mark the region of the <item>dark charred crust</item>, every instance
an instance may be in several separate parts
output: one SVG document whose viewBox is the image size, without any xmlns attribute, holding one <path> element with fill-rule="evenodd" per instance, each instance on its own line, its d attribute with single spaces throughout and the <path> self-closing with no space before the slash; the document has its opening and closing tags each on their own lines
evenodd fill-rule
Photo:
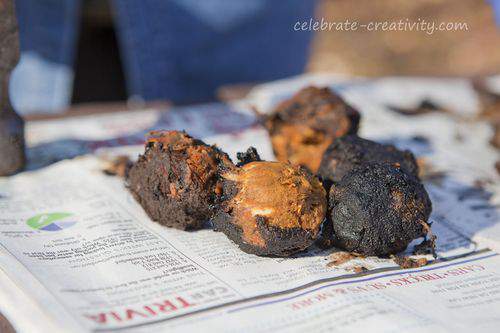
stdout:
<svg viewBox="0 0 500 333">
<path fill-rule="evenodd" d="M 140 156 L 137 162 L 128 170 L 126 179 L 128 188 L 152 220 L 156 221 L 163 225 L 185 230 L 201 229 L 205 222 L 212 217 L 222 194 L 222 183 L 219 174 L 224 170 L 234 167 L 227 155 L 214 146 L 208 146 L 201 141 L 192 138 L 183 132 L 171 131 L 169 132 L 154 132 L 148 139 L 144 154 Z"/>
<path fill-rule="evenodd" d="M 340 181 L 342 177 L 354 169 L 362 166 L 368 163 L 389 163 L 398 164 L 408 173 L 418 178 L 419 169 L 414 155 L 409 150 L 398 150 L 395 146 L 382 144 L 361 138 L 355 135 L 349 135 L 337 139 L 328 147 L 323 156 L 318 173 L 322 180 L 327 191 L 332 184 Z"/>
<path fill-rule="evenodd" d="M 238 188 L 236 183 L 234 181 L 228 180 L 223 180 L 222 183 L 222 194 L 219 198 L 218 204 L 221 212 L 222 211 L 227 210 L 227 204 L 230 200 L 234 198 L 238 192 Z"/>
<path fill-rule="evenodd" d="M 255 147 L 249 147 L 246 152 L 238 152 L 237 154 L 237 158 L 239 162 L 237 163 L 237 167 L 240 167 L 248 163 L 258 161 L 262 161 Z"/>
<path fill-rule="evenodd" d="M 427 221 L 432 209 L 431 202 L 425 189 L 416 177 L 405 172 L 402 168 L 389 164 L 369 164 L 356 169 L 345 175 L 341 181 L 331 187 L 330 191 L 328 221 L 331 225 L 331 239 L 334 246 L 350 251 L 366 255 L 382 256 L 402 252 L 412 240 L 427 235 L 429 228 Z"/>
<path fill-rule="evenodd" d="M 265 246 L 261 247 L 248 243 L 243 240 L 243 235 L 242 230 L 235 222 L 233 217 L 229 214 L 225 212 L 221 212 L 216 215 L 213 221 L 215 231 L 221 231 L 244 252 L 261 256 L 269 256 L 286 257 L 304 250 L 314 243 L 315 237 L 311 233 L 300 228 L 290 228 L 284 229 L 276 227 L 270 226 L 266 223 L 264 217 L 257 217 L 257 225 L 260 232 L 265 241 Z"/>
<path fill-rule="evenodd" d="M 258 228 L 266 241 L 266 245 L 265 249 L 258 249 L 258 253 L 255 254 L 263 255 L 286 256 L 302 251 L 309 247 L 314 241 L 316 237 L 310 232 L 297 227 L 284 229 L 278 227 L 270 226 L 265 222 L 265 218 L 258 218 Z"/>
</svg>

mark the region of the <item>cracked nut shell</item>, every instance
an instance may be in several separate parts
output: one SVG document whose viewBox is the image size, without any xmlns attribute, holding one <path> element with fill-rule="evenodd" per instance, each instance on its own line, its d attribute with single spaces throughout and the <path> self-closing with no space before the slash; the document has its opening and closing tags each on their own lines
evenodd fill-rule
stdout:
<svg viewBox="0 0 500 333">
<path fill-rule="evenodd" d="M 278 256 L 287 256 L 305 249 L 311 245 L 318 236 L 322 224 L 325 218 L 327 206 L 325 190 L 317 178 L 302 168 L 279 162 L 253 161 L 231 170 L 223 174 L 224 201 L 214 219 L 214 226 L 216 230 L 223 232 L 245 252 L 259 255 Z"/>
</svg>

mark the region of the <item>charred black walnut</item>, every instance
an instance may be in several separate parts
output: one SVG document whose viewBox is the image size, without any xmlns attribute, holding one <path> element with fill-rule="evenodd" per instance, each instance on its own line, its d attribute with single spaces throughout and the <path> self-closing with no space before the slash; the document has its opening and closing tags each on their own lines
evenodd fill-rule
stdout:
<svg viewBox="0 0 500 333">
<path fill-rule="evenodd" d="M 409 150 L 398 150 L 395 146 L 382 144 L 361 138 L 355 135 L 349 135 L 337 139 L 329 146 L 323 156 L 318 173 L 327 189 L 333 183 L 341 181 L 342 177 L 354 169 L 369 163 L 397 163 L 407 172 L 418 178 L 418 166 L 414 156 Z"/>
<path fill-rule="evenodd" d="M 365 255 L 385 256 L 403 251 L 413 239 L 426 236 L 431 227 L 427 222 L 432 209 L 429 197 L 424 187 L 415 176 L 406 172 L 400 167 L 389 164 L 367 164 L 346 174 L 341 181 L 332 186 L 329 193 L 329 219 L 332 244 L 339 248 Z"/>
<path fill-rule="evenodd" d="M 130 190 L 136 199 L 152 219 L 165 226 L 191 230 L 201 228 L 205 222 L 211 218 L 215 211 L 215 207 L 222 194 L 222 181 L 220 177 L 221 172 L 227 169 L 235 167 L 227 155 L 214 146 L 210 146 L 199 140 L 193 138 L 183 132 L 175 131 L 156 131 L 150 133 L 145 146 L 145 152 L 129 170 L 127 176 L 127 182 Z"/>
</svg>

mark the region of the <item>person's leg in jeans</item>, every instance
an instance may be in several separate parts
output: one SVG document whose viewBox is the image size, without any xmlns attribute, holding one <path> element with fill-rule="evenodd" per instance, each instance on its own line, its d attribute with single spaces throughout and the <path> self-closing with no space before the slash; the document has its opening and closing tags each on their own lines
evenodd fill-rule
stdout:
<svg viewBox="0 0 500 333">
<path fill-rule="evenodd" d="M 315 1 L 292 0 L 288 1 L 242 0 L 169 0 L 114 0 L 115 16 L 120 44 L 125 66 L 128 87 L 130 95 L 137 95 L 147 100 L 158 99 L 168 99 L 178 103 L 194 102 L 213 99 L 215 89 L 222 84 L 238 82 L 254 82 L 271 80 L 301 73 L 306 63 L 312 33 L 293 31 L 293 25 L 299 20 L 308 20 L 313 16 Z"/>
<path fill-rule="evenodd" d="M 77 31 L 79 23 L 80 0 L 15 0 L 19 28 L 21 55 L 20 62 L 12 74 L 10 85 L 12 102 L 16 110 L 23 114 L 34 112 L 57 112 L 67 107 L 71 100 L 73 76 L 73 63 L 76 45 Z"/>
<path fill-rule="evenodd" d="M 500 25 L 500 0 L 489 0 L 493 8 L 497 25 Z"/>
</svg>

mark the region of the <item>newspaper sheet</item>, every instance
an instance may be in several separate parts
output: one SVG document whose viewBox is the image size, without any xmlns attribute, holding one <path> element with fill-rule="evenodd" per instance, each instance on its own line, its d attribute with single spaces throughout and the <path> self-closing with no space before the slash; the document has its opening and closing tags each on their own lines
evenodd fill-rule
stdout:
<svg viewBox="0 0 500 333">
<path fill-rule="evenodd" d="M 137 332 L 210 332 L 327 331 L 356 332 L 366 328 L 376 332 L 467 332 L 472 328 L 482 332 L 497 332 L 500 322 L 500 195 L 499 178 L 493 167 L 499 156 L 487 143 L 492 132 L 486 123 L 471 120 L 477 110 L 477 101 L 467 81 L 457 80 L 389 79 L 372 81 L 343 79 L 329 76 L 311 77 L 307 76 L 257 87 L 246 100 L 229 105 L 211 104 L 165 111 L 153 110 L 28 123 L 29 170 L 18 175 L 0 180 L 0 309 L 20 332 L 99 332 L 104 331 Z M 389 258 L 357 258 L 340 265 L 331 265 L 331 254 L 337 250 L 322 250 L 316 247 L 290 258 L 265 258 L 244 253 L 221 233 L 208 230 L 186 232 L 165 228 L 151 221 L 125 188 L 123 179 L 102 174 L 103 160 L 123 154 L 136 158 L 141 151 L 145 132 L 158 128 L 184 129 L 210 143 L 215 143 L 232 156 L 252 145 L 267 159 L 273 158 L 267 134 L 255 122 L 250 105 L 266 113 L 279 100 L 310 83 L 333 86 L 363 112 L 361 135 L 409 149 L 432 165 L 434 176 L 424 183 L 433 201 L 432 228 L 438 238 L 436 259 L 429 256 L 429 264 L 421 268 L 402 269 Z M 388 110 L 389 105 L 408 106 L 422 98 L 430 98 L 453 112 L 407 117 Z M 419 241 L 414 241 L 407 250 L 408 255 Z"/>
</svg>

